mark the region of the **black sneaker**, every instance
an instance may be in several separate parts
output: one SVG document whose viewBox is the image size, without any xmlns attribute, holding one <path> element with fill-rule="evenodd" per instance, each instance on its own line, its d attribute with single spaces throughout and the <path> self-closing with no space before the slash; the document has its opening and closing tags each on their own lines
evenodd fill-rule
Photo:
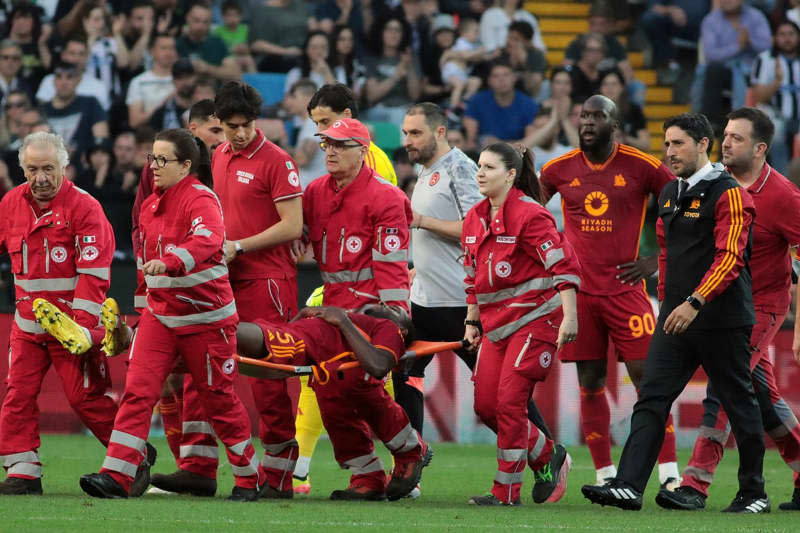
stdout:
<svg viewBox="0 0 800 533">
<path fill-rule="evenodd" d="M 245 488 L 237 486 L 234 486 L 231 495 L 227 499 L 228 501 L 237 502 L 253 502 L 258 500 L 259 496 L 259 491 L 254 488 Z"/>
<path fill-rule="evenodd" d="M 181 494 L 188 494 L 201 497 L 213 497 L 216 491 L 217 485 L 216 479 L 210 478 L 188 471 L 180 469 L 172 474 L 152 474 L 150 484 L 159 489 L 169 492 Z"/>
<path fill-rule="evenodd" d="M 705 508 L 705 504 L 706 496 L 699 491 L 689 486 L 681 486 L 672 491 L 662 487 L 655 498 L 656 503 L 661 507 L 666 509 L 685 510 L 700 510 Z"/>
<path fill-rule="evenodd" d="M 795 488 L 793 494 L 791 501 L 779 504 L 779 509 L 789 511 L 800 511 L 800 488 Z"/>
<path fill-rule="evenodd" d="M 747 514 L 764 513 L 769 513 L 771 509 L 768 497 L 758 498 L 748 498 L 738 495 L 737 495 L 729 506 L 721 511 L 723 512 L 730 513 L 743 513 Z"/>
<path fill-rule="evenodd" d="M 593 503 L 597 503 L 603 506 L 608 505 L 617 507 L 626 510 L 641 510 L 642 506 L 642 493 L 637 490 L 627 483 L 617 479 L 613 480 L 601 486 L 591 485 L 584 485 L 581 490 L 582 494 Z"/>
<path fill-rule="evenodd" d="M 373 490 L 363 486 L 351 486 L 343 490 L 334 490 L 330 496 L 330 500 L 339 501 L 386 501 L 387 498 L 385 492 L 381 491 Z"/>
<path fill-rule="evenodd" d="M 491 493 L 487 493 L 486 495 L 478 496 L 473 496 L 468 500 L 468 504 L 472 505 L 483 506 L 520 506 L 522 502 L 518 499 L 507 503 L 502 501 L 497 498 Z"/>
<path fill-rule="evenodd" d="M 90 496 L 98 498 L 117 499 L 123 499 L 128 497 L 128 494 L 122 486 L 110 475 L 106 473 L 94 473 L 81 476 L 80 481 L 80 485 L 83 491 Z"/>
<path fill-rule="evenodd" d="M 259 489 L 258 497 L 262 499 L 292 499 L 294 495 L 294 491 L 292 489 L 284 491 L 279 490 L 266 484 Z"/>
<path fill-rule="evenodd" d="M 556 444 L 553 449 L 550 461 L 539 470 L 534 472 L 535 485 L 532 490 L 532 498 L 535 503 L 554 502 L 560 500 L 566 489 L 566 477 L 571 467 L 571 458 L 562 445 Z"/>
<path fill-rule="evenodd" d="M 7 479 L 0 484 L 0 495 L 42 495 L 43 492 L 40 478 L 33 479 L 29 479 L 14 477 L 7 477 Z"/>
<path fill-rule="evenodd" d="M 139 465 L 136 475 L 132 483 L 129 496 L 132 497 L 140 497 L 147 489 L 151 480 L 150 470 L 153 465 L 154 467 L 157 457 L 157 450 L 148 442 L 146 442 L 146 456 Z"/>
</svg>

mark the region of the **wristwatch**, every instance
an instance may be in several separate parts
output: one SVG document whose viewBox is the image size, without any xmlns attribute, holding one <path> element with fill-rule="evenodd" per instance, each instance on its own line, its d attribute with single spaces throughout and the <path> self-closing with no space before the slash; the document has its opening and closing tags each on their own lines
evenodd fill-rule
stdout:
<svg viewBox="0 0 800 533">
<path fill-rule="evenodd" d="M 703 305 L 700 300 L 691 295 L 687 297 L 685 301 L 689 303 L 695 310 L 699 311 L 702 307 Z"/>
<path fill-rule="evenodd" d="M 239 241 L 234 241 L 234 246 L 237 257 L 238 256 L 244 253 L 244 250 L 241 245 Z"/>
<path fill-rule="evenodd" d="M 473 320 L 465 319 L 464 324 L 465 326 L 469 326 L 480 327 L 481 324 L 479 320 Z"/>
</svg>

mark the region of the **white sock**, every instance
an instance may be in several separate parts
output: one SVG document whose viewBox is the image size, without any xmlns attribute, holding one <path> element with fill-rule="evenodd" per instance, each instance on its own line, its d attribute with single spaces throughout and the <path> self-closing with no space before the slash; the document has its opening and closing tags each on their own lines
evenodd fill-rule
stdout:
<svg viewBox="0 0 800 533">
<path fill-rule="evenodd" d="M 670 462 L 666 463 L 658 463 L 659 479 L 659 483 L 664 483 L 668 478 L 673 478 L 680 481 L 680 475 L 678 471 L 678 467 L 677 462 Z"/>
<path fill-rule="evenodd" d="M 311 457 L 299 456 L 296 462 L 296 465 L 293 474 L 294 478 L 304 479 L 308 477 L 310 467 Z"/>
<path fill-rule="evenodd" d="M 596 470 L 597 476 L 597 480 L 598 484 L 604 484 L 606 478 L 612 478 L 617 476 L 617 470 L 614 464 L 610 465 Z"/>
</svg>

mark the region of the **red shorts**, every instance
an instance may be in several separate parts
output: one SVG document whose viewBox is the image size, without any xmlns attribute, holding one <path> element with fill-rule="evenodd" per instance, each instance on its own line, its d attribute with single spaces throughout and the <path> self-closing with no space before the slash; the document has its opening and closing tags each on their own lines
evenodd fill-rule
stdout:
<svg viewBox="0 0 800 533">
<path fill-rule="evenodd" d="M 751 371 L 754 370 L 759 361 L 763 359 L 769 359 L 769 353 L 768 348 L 770 344 L 779 330 L 786 314 L 779 316 L 775 314 L 756 310 L 756 323 L 753 327 L 750 342 L 752 349 L 750 365 Z"/>
<path fill-rule="evenodd" d="M 566 344 L 559 352 L 560 361 L 567 362 L 604 359 L 608 356 L 609 338 L 613 343 L 618 360 L 642 360 L 646 358 L 650 342 L 656 323 L 651 303 L 644 290 L 637 290 L 611 296 L 592 295 L 580 292 L 577 297 L 578 335 L 574 342 Z"/>
<path fill-rule="evenodd" d="M 293 277 L 288 279 L 279 279 L 275 278 L 247 280 L 232 280 L 231 282 L 238 314 L 241 321 L 250 322 L 260 319 L 278 323 L 290 321 L 297 313 L 297 279 Z"/>
</svg>

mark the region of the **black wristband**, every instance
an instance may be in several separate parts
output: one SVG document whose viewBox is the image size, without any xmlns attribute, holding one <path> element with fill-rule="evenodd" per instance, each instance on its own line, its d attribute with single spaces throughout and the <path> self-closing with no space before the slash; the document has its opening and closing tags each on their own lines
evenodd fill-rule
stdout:
<svg viewBox="0 0 800 533">
<path fill-rule="evenodd" d="M 465 326 L 469 326 L 480 327 L 481 325 L 480 321 L 478 320 L 470 320 L 468 319 L 464 321 Z"/>
<path fill-rule="evenodd" d="M 699 311 L 702 307 L 703 305 L 700 300 L 695 297 L 690 295 L 691 296 L 687 297 L 685 301 L 689 303 L 695 310 Z"/>
</svg>

